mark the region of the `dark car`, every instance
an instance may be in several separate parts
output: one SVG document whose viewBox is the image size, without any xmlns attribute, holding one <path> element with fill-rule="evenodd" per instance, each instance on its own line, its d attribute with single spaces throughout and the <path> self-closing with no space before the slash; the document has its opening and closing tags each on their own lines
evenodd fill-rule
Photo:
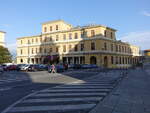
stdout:
<svg viewBox="0 0 150 113">
<path fill-rule="evenodd" d="M 85 64 L 81 65 L 82 70 L 83 69 L 88 69 L 97 68 L 99 67 L 95 64 Z"/>
<path fill-rule="evenodd" d="M 81 69 L 81 64 L 73 64 L 73 69 Z"/>
<path fill-rule="evenodd" d="M 43 64 L 35 64 L 34 66 L 35 70 L 39 71 L 43 71 L 48 69 L 48 66 Z"/>
</svg>

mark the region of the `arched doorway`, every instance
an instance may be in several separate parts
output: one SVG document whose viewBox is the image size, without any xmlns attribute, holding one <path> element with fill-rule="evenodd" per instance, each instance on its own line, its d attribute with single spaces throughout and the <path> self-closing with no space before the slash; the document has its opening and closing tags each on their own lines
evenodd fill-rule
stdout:
<svg viewBox="0 0 150 113">
<path fill-rule="evenodd" d="M 96 64 L 97 60 L 95 56 L 92 56 L 90 59 L 90 64 Z"/>
<path fill-rule="evenodd" d="M 104 67 L 107 68 L 108 66 L 108 59 L 106 55 L 104 58 Z"/>
</svg>

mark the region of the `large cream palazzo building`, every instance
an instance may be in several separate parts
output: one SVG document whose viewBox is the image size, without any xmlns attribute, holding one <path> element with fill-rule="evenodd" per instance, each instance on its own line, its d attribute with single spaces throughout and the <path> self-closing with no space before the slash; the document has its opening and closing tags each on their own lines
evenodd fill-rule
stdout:
<svg viewBox="0 0 150 113">
<path fill-rule="evenodd" d="M 1 31 L 0 32 L 0 46 L 5 46 L 5 32 Z"/>
<path fill-rule="evenodd" d="M 58 63 L 63 62 L 71 64 L 97 64 L 97 65 L 106 67 L 110 68 L 123 67 L 129 67 L 133 64 L 136 64 L 138 61 L 139 51 L 139 47 L 117 40 L 115 34 L 116 30 L 112 28 L 106 26 L 100 25 L 94 25 L 80 26 L 74 27 L 71 25 L 67 23 L 62 20 L 55 20 L 57 21 L 52 21 L 46 22 L 42 24 L 42 33 L 39 35 L 26 37 L 22 37 L 17 39 L 17 62 L 18 64 L 23 63 L 38 64 L 36 63 Z"/>
</svg>

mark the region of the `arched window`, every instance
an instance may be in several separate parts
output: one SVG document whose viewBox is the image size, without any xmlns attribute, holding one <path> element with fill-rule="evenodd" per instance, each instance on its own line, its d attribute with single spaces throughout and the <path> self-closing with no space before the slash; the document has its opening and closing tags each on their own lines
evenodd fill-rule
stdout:
<svg viewBox="0 0 150 113">
<path fill-rule="evenodd" d="M 23 59 L 20 59 L 20 62 L 23 63 Z"/>
<path fill-rule="evenodd" d="M 95 56 L 91 56 L 90 59 L 90 64 L 96 64 L 97 60 Z"/>
</svg>

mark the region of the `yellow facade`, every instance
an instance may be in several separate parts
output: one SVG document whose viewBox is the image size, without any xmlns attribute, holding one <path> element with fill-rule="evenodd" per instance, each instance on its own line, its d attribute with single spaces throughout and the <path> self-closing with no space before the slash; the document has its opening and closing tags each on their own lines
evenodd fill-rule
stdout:
<svg viewBox="0 0 150 113">
<path fill-rule="evenodd" d="M 112 28 L 100 25 L 91 25 L 79 27 L 74 27 L 71 25 L 67 23 L 62 20 L 58 20 L 56 21 L 52 21 L 43 23 L 42 26 L 42 33 L 41 35 L 26 37 L 22 37 L 17 39 L 17 46 L 18 44 L 17 53 L 17 62 L 18 64 L 23 63 L 29 63 L 33 64 L 42 63 L 58 63 L 63 62 L 71 64 L 96 64 L 100 66 L 111 68 L 118 68 L 122 67 L 124 68 L 129 67 L 133 64 L 136 64 L 138 61 L 139 51 L 139 47 L 135 46 L 116 40 L 116 38 L 115 34 L 116 30 Z"/>
<path fill-rule="evenodd" d="M 0 32 L 0 46 L 5 46 L 5 32 L 1 31 Z"/>
</svg>

